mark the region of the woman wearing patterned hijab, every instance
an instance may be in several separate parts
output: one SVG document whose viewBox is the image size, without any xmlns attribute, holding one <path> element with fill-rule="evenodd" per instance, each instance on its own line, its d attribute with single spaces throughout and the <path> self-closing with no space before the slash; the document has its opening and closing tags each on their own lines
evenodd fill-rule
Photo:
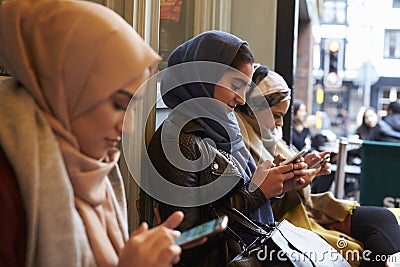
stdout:
<svg viewBox="0 0 400 267">
<path fill-rule="evenodd" d="M 163 76 L 161 84 L 161 92 L 165 104 L 173 110 L 153 136 L 148 149 L 150 158 L 159 175 L 176 186 L 168 191 L 165 186 L 159 186 L 153 181 L 152 191 L 163 190 L 169 193 L 158 199 L 161 218 L 165 218 L 177 209 L 185 211 L 185 219 L 179 227 L 180 230 L 185 230 L 213 218 L 212 208 L 221 205 L 231 205 L 257 220 L 267 224 L 274 221 L 269 199 L 282 193 L 284 181 L 289 180 L 288 185 L 292 187 L 299 181 L 293 179 L 292 164 L 271 168 L 270 161 L 258 168 L 242 140 L 238 124 L 233 112 L 235 106 L 244 104 L 246 92 L 249 88 L 253 71 L 253 57 L 247 43 L 228 33 L 217 31 L 208 31 L 197 36 L 181 45 L 173 51 L 168 60 L 168 67 Z M 205 245 L 183 253 L 181 263 L 185 266 L 225 266 L 227 258 L 224 257 L 224 238 L 209 238 Z M 256 182 L 260 187 L 250 187 Z M 258 172 L 260 176 L 253 174 Z"/>
<path fill-rule="evenodd" d="M 179 258 L 180 248 L 174 244 L 175 231 L 158 228 L 147 231 L 145 223 L 133 237 L 128 239 L 126 200 L 123 183 L 117 165 L 120 153 L 116 146 L 121 137 L 123 119 L 131 98 L 141 84 L 149 77 L 160 58 L 121 17 L 104 6 L 84 1 L 65 0 L 55 1 L 10 1 L 3 2 L 0 6 L 0 63 L 14 77 L 1 83 L 0 114 L 0 166 L 2 170 L 2 197 L 9 201 L 1 201 L 3 218 L 7 217 L 7 221 L 1 220 L 2 245 L 0 251 L 0 261 L 6 265 L 45 266 L 121 266 L 138 264 L 142 266 L 169 266 Z M 177 213 L 167 222 L 167 226 L 174 227 L 182 220 L 182 214 Z M 157 247 L 150 250 L 144 244 L 158 243 Z"/>
<path fill-rule="evenodd" d="M 286 193 L 284 197 L 275 201 L 273 208 L 274 214 L 279 221 L 285 219 L 300 227 L 316 232 L 322 236 L 334 247 L 341 250 L 342 255 L 359 252 L 359 257 L 346 257 L 353 266 L 358 266 L 362 258 L 363 246 L 372 252 L 370 259 L 379 254 L 388 255 L 399 251 L 400 245 L 400 229 L 395 217 L 386 209 L 379 207 L 360 207 L 356 201 L 339 200 L 335 198 L 331 192 L 320 194 L 311 194 L 309 185 L 315 176 L 330 173 L 330 165 L 327 161 L 321 166 L 305 170 L 303 177 L 306 183 Z M 264 66 L 260 66 L 255 69 L 252 79 L 259 89 L 268 103 L 275 121 L 275 127 L 271 128 L 257 121 L 252 110 L 246 105 L 236 107 L 236 113 L 241 122 L 241 130 L 247 133 L 244 137 L 244 141 L 249 148 L 255 158 L 260 160 L 271 159 L 278 163 L 283 157 L 289 157 L 292 153 L 282 138 L 283 117 L 289 109 L 291 91 L 282 76 Z M 313 152 L 304 157 L 308 168 L 329 152 Z M 386 260 L 382 259 L 380 263 L 376 262 L 370 263 L 374 266 L 384 266 Z M 338 247 L 339 243 L 344 237 L 346 241 L 346 247 Z M 250 91 L 248 95 L 249 103 L 255 95 Z M 363 266 L 369 266 L 367 261 L 362 261 Z M 259 134 L 262 129 L 264 134 Z"/>
<path fill-rule="evenodd" d="M 273 128 L 268 125 L 260 125 L 253 112 L 247 104 L 236 108 L 236 114 L 239 118 L 241 129 L 248 134 L 245 137 L 245 142 L 252 154 L 254 159 L 261 162 L 267 159 L 273 161 L 276 154 L 281 154 L 286 157 L 288 157 L 292 154 L 286 145 L 282 146 L 282 128 L 280 125 L 282 122 L 282 112 L 274 112 L 271 109 L 275 124 Z M 277 73 L 269 69 L 265 66 L 258 66 L 257 67 L 253 75 L 253 80 L 263 97 L 267 102 L 270 109 L 278 104 L 284 106 L 284 108 L 289 107 L 291 90 L 281 76 Z M 254 90 L 249 92 L 248 99 L 250 100 L 254 98 L 252 95 L 255 91 Z M 262 131 L 264 134 L 260 135 Z"/>
</svg>

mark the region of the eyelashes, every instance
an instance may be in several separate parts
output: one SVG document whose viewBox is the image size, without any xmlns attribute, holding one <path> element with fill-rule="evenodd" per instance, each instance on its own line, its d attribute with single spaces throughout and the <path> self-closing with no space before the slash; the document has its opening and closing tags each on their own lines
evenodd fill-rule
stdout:
<svg viewBox="0 0 400 267">
<path fill-rule="evenodd" d="M 275 120 L 279 120 L 283 118 L 284 114 L 278 113 L 273 113 L 273 117 Z"/>
<path fill-rule="evenodd" d="M 114 105 L 115 110 L 118 110 L 116 111 L 121 110 L 126 111 L 127 110 L 127 106 L 119 104 L 120 103 L 113 102 L 113 107 Z"/>
<path fill-rule="evenodd" d="M 231 86 L 232 90 L 236 92 L 240 90 L 241 88 L 240 87 L 233 84 L 231 84 Z"/>
<path fill-rule="evenodd" d="M 114 105 L 115 110 L 120 111 L 120 110 L 125 111 L 126 111 L 129 105 L 130 99 L 123 97 L 114 97 L 116 98 L 112 99 L 113 107 Z"/>
<path fill-rule="evenodd" d="M 126 111 L 129 105 L 130 101 L 131 98 L 128 96 L 127 95 L 118 93 L 119 94 L 113 95 L 111 99 L 114 109 L 118 111 Z"/>
<path fill-rule="evenodd" d="M 235 84 L 231 84 L 231 89 L 235 92 L 242 90 L 242 89 L 246 89 L 246 92 L 250 90 L 250 86 L 246 84 L 243 84 L 242 86 L 242 84 L 238 86 Z"/>
</svg>

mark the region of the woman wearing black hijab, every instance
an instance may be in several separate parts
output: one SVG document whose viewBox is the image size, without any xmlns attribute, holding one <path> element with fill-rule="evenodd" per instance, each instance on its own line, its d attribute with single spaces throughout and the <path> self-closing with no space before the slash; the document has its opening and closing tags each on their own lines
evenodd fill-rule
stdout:
<svg viewBox="0 0 400 267">
<path fill-rule="evenodd" d="M 236 105 L 245 104 L 245 94 L 250 86 L 254 59 L 247 43 L 228 33 L 217 31 L 208 31 L 186 42 L 174 50 L 168 60 L 168 66 L 161 83 L 161 92 L 165 104 L 173 110 L 152 138 L 148 150 L 150 159 L 158 173 L 149 174 L 149 180 L 158 175 L 177 186 L 170 190 L 165 189 L 171 184 L 166 183 L 161 186 L 153 181 L 148 181 L 152 191 L 169 191 L 164 195 L 158 197 L 161 220 L 176 210 L 182 210 L 185 214 L 185 219 L 178 229 L 183 231 L 213 218 L 212 209 L 221 205 L 233 206 L 247 215 L 260 222 L 270 225 L 274 220 L 270 200 L 304 181 L 300 179 L 293 179 L 296 172 L 291 164 L 271 168 L 271 161 L 266 161 L 257 168 L 255 163 L 242 140 L 238 123 L 233 112 Z M 206 244 L 183 253 L 181 262 L 186 266 L 225 266 L 227 261 L 223 238 L 210 238 Z"/>
</svg>

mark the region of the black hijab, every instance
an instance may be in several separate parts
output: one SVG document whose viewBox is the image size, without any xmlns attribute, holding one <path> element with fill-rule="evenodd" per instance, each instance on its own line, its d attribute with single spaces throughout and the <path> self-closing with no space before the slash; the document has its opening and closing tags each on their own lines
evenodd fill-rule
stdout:
<svg viewBox="0 0 400 267">
<path fill-rule="evenodd" d="M 168 58 L 168 68 L 163 77 L 161 84 L 161 93 L 165 104 L 170 108 L 175 109 L 180 105 L 186 103 L 185 108 L 180 108 L 179 112 L 191 117 L 202 126 L 206 135 L 215 145 L 218 148 L 233 155 L 244 178 L 248 182 L 255 169 L 255 163 L 249 152 L 244 144 L 236 118 L 233 112 L 227 113 L 222 106 L 215 101 L 209 101 L 213 98 L 215 85 L 226 72 L 234 70 L 228 66 L 232 63 L 241 46 L 248 43 L 231 34 L 219 31 L 214 30 L 203 33 L 186 42 L 175 49 Z M 193 63 L 182 65 L 186 67 L 173 68 L 182 63 Z M 210 61 L 216 63 L 211 65 Z"/>
</svg>

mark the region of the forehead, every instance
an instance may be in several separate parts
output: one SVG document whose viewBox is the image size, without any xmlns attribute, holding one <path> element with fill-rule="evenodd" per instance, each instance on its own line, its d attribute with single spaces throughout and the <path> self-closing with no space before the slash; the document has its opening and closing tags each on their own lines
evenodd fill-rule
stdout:
<svg viewBox="0 0 400 267">
<path fill-rule="evenodd" d="M 241 72 L 245 74 L 245 75 L 251 79 L 253 72 L 254 68 L 253 70 L 253 64 L 251 63 L 245 63 L 240 69 Z"/>
<path fill-rule="evenodd" d="M 229 83 L 229 84 L 233 82 L 236 86 L 249 86 L 251 82 L 252 72 L 252 64 L 248 63 L 249 64 L 245 63 L 239 70 L 231 68 L 223 74 L 223 75 L 218 83 L 224 84 L 227 85 L 224 83 Z"/>
<path fill-rule="evenodd" d="M 122 89 L 132 95 L 134 95 L 142 84 L 144 84 L 150 76 L 150 71 L 149 69 L 145 69 L 140 76 L 136 78 L 129 83 L 123 88 Z"/>
<path fill-rule="evenodd" d="M 306 108 L 305 104 L 300 104 L 299 109 L 300 110 L 306 110 Z"/>
<path fill-rule="evenodd" d="M 371 110 L 367 110 L 365 113 L 366 116 L 374 116 L 375 114 L 375 112 Z"/>
</svg>

